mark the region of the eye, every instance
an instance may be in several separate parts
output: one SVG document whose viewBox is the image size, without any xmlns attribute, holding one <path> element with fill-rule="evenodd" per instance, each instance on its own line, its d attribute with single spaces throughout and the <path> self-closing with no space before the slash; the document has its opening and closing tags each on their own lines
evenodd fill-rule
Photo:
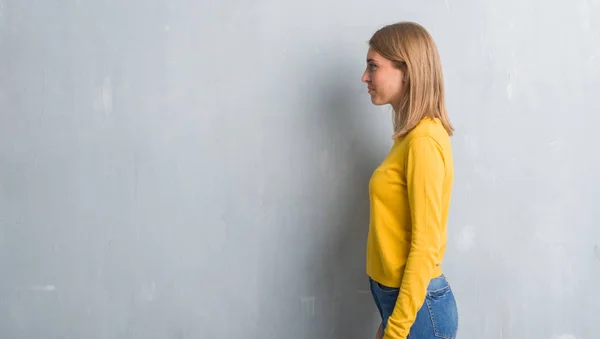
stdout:
<svg viewBox="0 0 600 339">
<path fill-rule="evenodd" d="M 376 69 L 377 65 L 371 63 L 367 66 L 369 66 L 370 70 L 374 71 Z"/>
</svg>

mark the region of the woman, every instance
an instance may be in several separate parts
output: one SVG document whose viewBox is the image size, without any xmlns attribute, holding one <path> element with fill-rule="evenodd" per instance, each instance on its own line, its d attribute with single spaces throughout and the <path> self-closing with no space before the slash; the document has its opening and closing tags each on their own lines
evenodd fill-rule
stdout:
<svg viewBox="0 0 600 339">
<path fill-rule="evenodd" d="M 439 55 L 434 41 L 422 26 L 409 22 L 401 22 L 378 29 L 369 42 L 367 66 L 361 80 L 367 84 L 372 103 L 376 105 L 390 104 L 393 108 L 394 143 L 387 156 L 373 174 L 369 186 L 371 215 L 367 246 L 367 271 L 373 296 L 382 318 L 376 338 L 388 339 L 423 339 L 436 338 L 455 339 L 458 327 L 458 309 L 452 290 L 440 267 L 446 248 L 448 214 L 453 180 L 453 160 L 450 140 L 453 130 L 445 108 L 443 77 Z"/>
</svg>

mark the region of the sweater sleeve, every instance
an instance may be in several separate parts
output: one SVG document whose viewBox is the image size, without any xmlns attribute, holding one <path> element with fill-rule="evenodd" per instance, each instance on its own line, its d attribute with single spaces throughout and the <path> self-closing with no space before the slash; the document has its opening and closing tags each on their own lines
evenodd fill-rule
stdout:
<svg viewBox="0 0 600 339">
<path fill-rule="evenodd" d="M 441 246 L 442 198 L 442 188 L 445 176 L 445 164 L 441 147 L 433 138 L 425 136 L 413 139 L 409 147 L 406 165 L 407 188 L 412 224 L 411 247 L 403 276 L 398 298 L 393 312 L 388 321 L 385 333 L 384 339 L 405 339 L 408 335 L 418 312 L 425 300 L 428 285 L 433 276 L 436 265 L 436 258 Z"/>
</svg>

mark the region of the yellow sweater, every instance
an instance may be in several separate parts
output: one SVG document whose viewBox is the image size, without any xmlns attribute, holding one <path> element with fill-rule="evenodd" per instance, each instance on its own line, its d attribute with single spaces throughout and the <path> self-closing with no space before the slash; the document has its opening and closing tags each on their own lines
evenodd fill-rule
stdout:
<svg viewBox="0 0 600 339">
<path fill-rule="evenodd" d="M 453 160 L 449 136 L 439 120 L 426 118 L 405 136 L 395 141 L 387 156 L 373 174 L 369 186 L 371 215 L 367 246 L 367 274 L 374 280 L 386 286 L 401 288 L 398 299 L 385 331 L 384 339 L 403 339 L 407 337 L 418 311 L 424 303 L 429 280 L 442 274 L 441 264 L 446 248 L 447 222 L 453 179 Z"/>
</svg>

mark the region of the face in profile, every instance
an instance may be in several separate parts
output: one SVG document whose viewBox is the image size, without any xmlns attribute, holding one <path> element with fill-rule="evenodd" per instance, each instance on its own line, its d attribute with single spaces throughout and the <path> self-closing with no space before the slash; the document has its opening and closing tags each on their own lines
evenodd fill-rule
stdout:
<svg viewBox="0 0 600 339">
<path fill-rule="evenodd" d="M 367 66 L 361 80 L 367 84 L 368 92 L 370 94 L 372 103 L 376 105 L 384 105 L 388 104 L 395 106 L 399 103 L 404 89 L 404 72 L 399 68 L 390 60 L 385 58 L 370 47 L 367 54 Z"/>
</svg>

